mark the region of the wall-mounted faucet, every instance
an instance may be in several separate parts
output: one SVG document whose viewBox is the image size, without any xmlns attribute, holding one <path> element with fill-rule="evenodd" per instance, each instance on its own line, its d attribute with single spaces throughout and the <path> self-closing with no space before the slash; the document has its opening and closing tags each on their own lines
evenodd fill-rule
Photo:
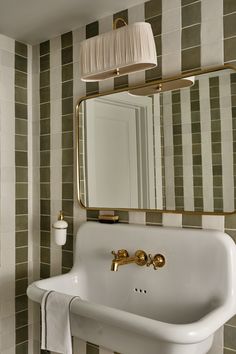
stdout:
<svg viewBox="0 0 236 354">
<path fill-rule="evenodd" d="M 138 250 L 136 251 L 134 256 L 130 257 L 126 249 L 121 249 L 116 252 L 114 251 L 110 252 L 114 255 L 114 259 L 112 261 L 111 267 L 111 271 L 118 271 L 119 266 L 134 263 L 140 266 L 144 266 L 145 265 L 149 267 L 149 266 L 153 265 L 153 266 L 155 270 L 165 265 L 165 258 L 164 256 L 160 254 L 156 254 L 153 258 L 151 254 L 147 255 L 143 250 Z M 149 261 L 148 259 L 149 256 Z"/>
</svg>

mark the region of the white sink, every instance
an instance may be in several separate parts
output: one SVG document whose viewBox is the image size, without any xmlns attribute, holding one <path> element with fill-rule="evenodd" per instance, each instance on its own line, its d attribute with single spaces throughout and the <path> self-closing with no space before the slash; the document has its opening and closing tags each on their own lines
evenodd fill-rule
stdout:
<svg viewBox="0 0 236 354">
<path fill-rule="evenodd" d="M 71 305 L 72 334 L 81 339 L 98 344 L 114 351 L 126 354 L 205 354 L 210 350 L 215 332 L 236 313 L 236 247 L 231 238 L 222 232 L 202 230 L 142 226 L 118 224 L 111 225 L 92 222 L 86 222 L 79 229 L 77 236 L 73 269 L 67 274 L 34 282 L 27 289 L 29 298 L 40 303 L 45 290 L 55 290 L 59 292 L 79 296 Z M 112 259 L 111 250 L 116 250 L 126 248 L 132 256 L 138 248 L 152 254 L 161 253 L 167 258 L 165 266 L 157 270 L 145 266 L 141 267 L 135 264 L 121 265 L 116 273 L 110 270 Z"/>
</svg>

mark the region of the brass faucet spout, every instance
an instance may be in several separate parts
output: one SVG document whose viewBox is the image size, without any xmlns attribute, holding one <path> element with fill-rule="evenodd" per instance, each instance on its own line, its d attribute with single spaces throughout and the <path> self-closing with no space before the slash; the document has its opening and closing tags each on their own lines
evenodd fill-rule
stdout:
<svg viewBox="0 0 236 354">
<path fill-rule="evenodd" d="M 118 271 L 118 268 L 119 266 L 128 264 L 135 263 L 136 259 L 136 257 L 123 257 L 125 258 L 121 258 L 113 259 L 111 267 L 111 271 Z"/>
<path fill-rule="evenodd" d="M 118 270 L 118 266 L 117 262 L 113 261 L 112 262 L 111 267 L 111 271 L 113 271 L 117 272 Z"/>
<path fill-rule="evenodd" d="M 111 271 L 118 271 L 119 266 L 129 264 L 134 263 L 140 266 L 142 266 L 146 264 L 148 259 L 147 256 L 147 255 L 144 251 L 140 250 L 136 251 L 134 256 L 133 257 L 129 257 L 129 255 L 127 251 L 125 250 L 118 250 L 118 252 L 112 251 L 113 256 L 114 254 L 114 258 L 112 261 L 111 267 Z"/>
</svg>

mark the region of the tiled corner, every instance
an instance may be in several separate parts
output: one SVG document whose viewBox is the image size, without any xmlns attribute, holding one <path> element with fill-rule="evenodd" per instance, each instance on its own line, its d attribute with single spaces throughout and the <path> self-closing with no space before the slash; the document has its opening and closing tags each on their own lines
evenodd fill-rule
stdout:
<svg viewBox="0 0 236 354">
<path fill-rule="evenodd" d="M 28 99 L 27 86 L 26 84 L 28 67 L 27 63 L 28 51 L 27 45 L 16 41 L 15 44 L 15 130 L 15 155 L 16 177 L 15 193 L 16 197 L 15 206 L 15 211 L 16 215 L 15 220 L 16 235 L 15 233 L 16 249 L 15 259 L 16 265 L 16 278 L 15 291 L 16 303 L 17 305 L 19 299 L 26 296 L 26 291 L 28 284 L 28 206 L 28 180 L 27 176 L 28 172 L 28 131 L 27 127 L 28 123 L 28 105 L 27 107 Z M 23 305 L 18 312 L 16 305 L 16 317 L 15 319 L 16 333 L 16 347 L 18 352 L 20 346 L 24 343 L 28 343 L 28 303 L 26 300 L 24 308 Z M 26 80 L 17 80 L 22 77 Z"/>
<path fill-rule="evenodd" d="M 39 93 L 40 97 L 40 215 L 41 213 L 40 222 L 40 263 L 40 277 L 43 278 L 50 276 L 50 182 L 50 147 L 51 143 L 50 130 L 50 112 L 51 114 L 50 105 L 50 41 L 47 41 L 40 44 L 40 89 Z"/>
</svg>

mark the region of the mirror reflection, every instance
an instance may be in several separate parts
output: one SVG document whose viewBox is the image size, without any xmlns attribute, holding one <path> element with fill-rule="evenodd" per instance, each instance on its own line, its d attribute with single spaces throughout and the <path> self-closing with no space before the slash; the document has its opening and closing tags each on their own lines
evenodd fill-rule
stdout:
<svg viewBox="0 0 236 354">
<path fill-rule="evenodd" d="M 82 101 L 79 108 L 79 177 L 80 199 L 84 206 L 92 208 L 158 209 L 163 210 L 213 212 L 233 212 L 235 208 L 235 189 L 234 184 L 236 169 L 235 145 L 236 137 L 236 73 L 230 69 L 223 70 L 195 76 L 190 87 L 180 88 L 149 94 L 153 89 L 153 85 L 148 85 L 143 92 L 127 91 L 91 98 Z"/>
</svg>

